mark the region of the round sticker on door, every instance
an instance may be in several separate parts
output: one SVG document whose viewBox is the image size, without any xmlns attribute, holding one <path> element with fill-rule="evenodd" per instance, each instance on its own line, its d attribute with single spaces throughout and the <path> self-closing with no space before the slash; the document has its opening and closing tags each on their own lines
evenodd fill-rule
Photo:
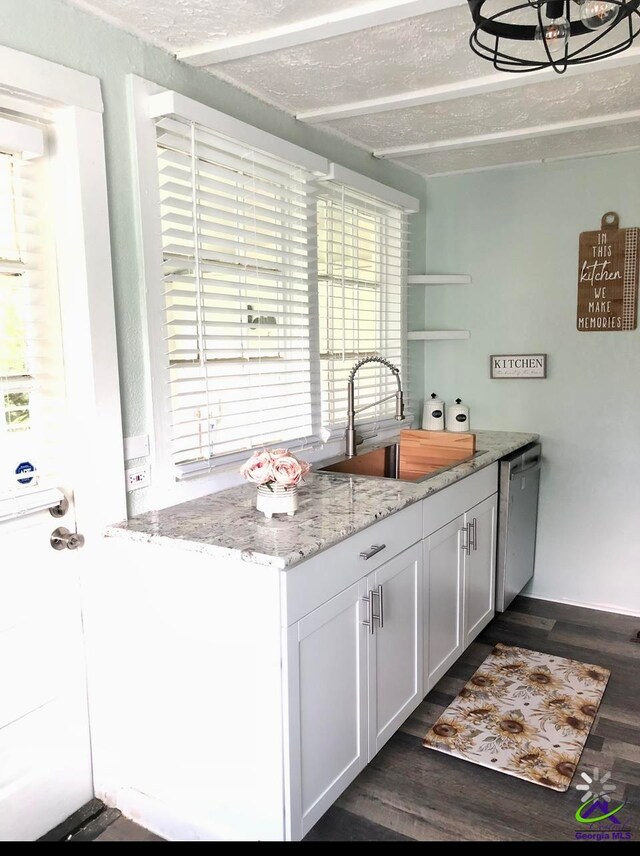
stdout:
<svg viewBox="0 0 640 856">
<path fill-rule="evenodd" d="M 24 485 L 29 484 L 34 480 L 34 474 L 36 470 L 35 466 L 30 462 L 26 461 L 20 463 L 16 468 L 15 472 L 18 477 L 17 482 Z"/>
</svg>

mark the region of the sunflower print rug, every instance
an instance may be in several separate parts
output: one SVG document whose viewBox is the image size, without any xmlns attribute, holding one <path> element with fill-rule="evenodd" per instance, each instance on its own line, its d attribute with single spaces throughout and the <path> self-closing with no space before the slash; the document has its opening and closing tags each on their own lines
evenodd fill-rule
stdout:
<svg viewBox="0 0 640 856">
<path fill-rule="evenodd" d="M 424 738 L 423 746 L 562 792 L 568 790 L 611 673 L 602 667 L 498 643 L 457 697 L 447 708 Z"/>
</svg>

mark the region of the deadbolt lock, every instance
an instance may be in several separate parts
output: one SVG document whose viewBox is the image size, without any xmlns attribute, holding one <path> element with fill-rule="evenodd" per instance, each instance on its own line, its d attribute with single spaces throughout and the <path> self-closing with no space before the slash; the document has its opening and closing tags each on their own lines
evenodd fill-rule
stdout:
<svg viewBox="0 0 640 856">
<path fill-rule="evenodd" d="M 69 502 L 67 498 L 63 497 L 57 505 L 53 506 L 49 509 L 50 514 L 55 518 L 61 518 L 66 514 L 69 509 Z"/>
<path fill-rule="evenodd" d="M 84 546 L 84 536 L 71 532 L 64 527 L 59 527 L 52 532 L 50 540 L 52 548 L 59 551 L 65 549 L 74 550 Z"/>
</svg>

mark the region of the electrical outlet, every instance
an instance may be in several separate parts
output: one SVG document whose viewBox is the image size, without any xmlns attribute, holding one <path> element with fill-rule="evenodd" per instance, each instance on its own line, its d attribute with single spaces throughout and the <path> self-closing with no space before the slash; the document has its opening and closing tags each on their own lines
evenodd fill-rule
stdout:
<svg viewBox="0 0 640 856">
<path fill-rule="evenodd" d="M 140 489 L 149 486 L 150 482 L 150 468 L 148 464 L 126 470 L 126 488 L 128 492 Z"/>
</svg>

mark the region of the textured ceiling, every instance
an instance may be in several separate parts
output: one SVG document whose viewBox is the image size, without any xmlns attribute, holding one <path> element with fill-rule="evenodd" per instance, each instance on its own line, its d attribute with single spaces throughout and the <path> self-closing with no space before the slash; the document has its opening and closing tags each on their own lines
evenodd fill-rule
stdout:
<svg viewBox="0 0 640 856">
<path fill-rule="evenodd" d="M 497 143 L 458 150 L 419 155 L 404 159 L 406 165 L 426 175 L 435 175 L 453 172 L 483 169 L 517 163 L 575 157 L 577 153 L 584 155 L 601 153 L 638 147 L 640 139 L 640 122 L 586 131 L 578 131 L 517 141 Z"/>
<path fill-rule="evenodd" d="M 461 85 L 462 97 L 408 108 L 394 109 L 324 122 L 321 127 L 348 138 L 369 151 L 499 133 L 508 138 L 487 144 L 398 158 L 398 162 L 427 175 L 562 156 L 588 154 L 599 150 L 640 146 L 637 123 L 508 141 L 510 131 L 640 110 L 640 61 L 621 70 L 590 66 L 580 76 L 524 82 L 521 75 L 503 75 L 518 86 L 466 96 L 463 86 L 495 73 L 490 64 L 477 58 L 468 47 L 471 19 L 467 3 L 423 15 L 209 66 L 209 71 L 294 114 L 441 86 Z M 366 0 L 68 0 L 114 20 L 126 28 L 177 52 L 214 44 L 228 38 L 253 35 L 257 41 L 263 31 L 362 6 Z M 487 0 L 487 14 L 510 5 L 512 0 Z M 528 55 L 543 49 L 538 43 L 524 44 Z"/>
<path fill-rule="evenodd" d="M 467 5 L 321 41 L 217 65 L 215 70 L 296 113 L 325 106 L 394 94 L 486 74 L 491 69 L 468 48 L 471 19 Z"/>
<path fill-rule="evenodd" d="M 296 22 L 344 8 L 345 0 L 78 0 L 77 5 L 94 10 L 122 23 L 124 28 L 147 35 L 150 41 L 166 45 L 176 51 L 216 40 L 248 34 L 269 28 Z"/>
<path fill-rule="evenodd" d="M 591 73 L 572 78 L 563 78 L 504 91 L 500 93 L 484 94 L 395 111 L 332 121 L 331 126 L 361 145 L 365 144 L 375 150 L 379 149 L 504 131 L 640 109 L 640 65 L 633 68 Z"/>
</svg>

